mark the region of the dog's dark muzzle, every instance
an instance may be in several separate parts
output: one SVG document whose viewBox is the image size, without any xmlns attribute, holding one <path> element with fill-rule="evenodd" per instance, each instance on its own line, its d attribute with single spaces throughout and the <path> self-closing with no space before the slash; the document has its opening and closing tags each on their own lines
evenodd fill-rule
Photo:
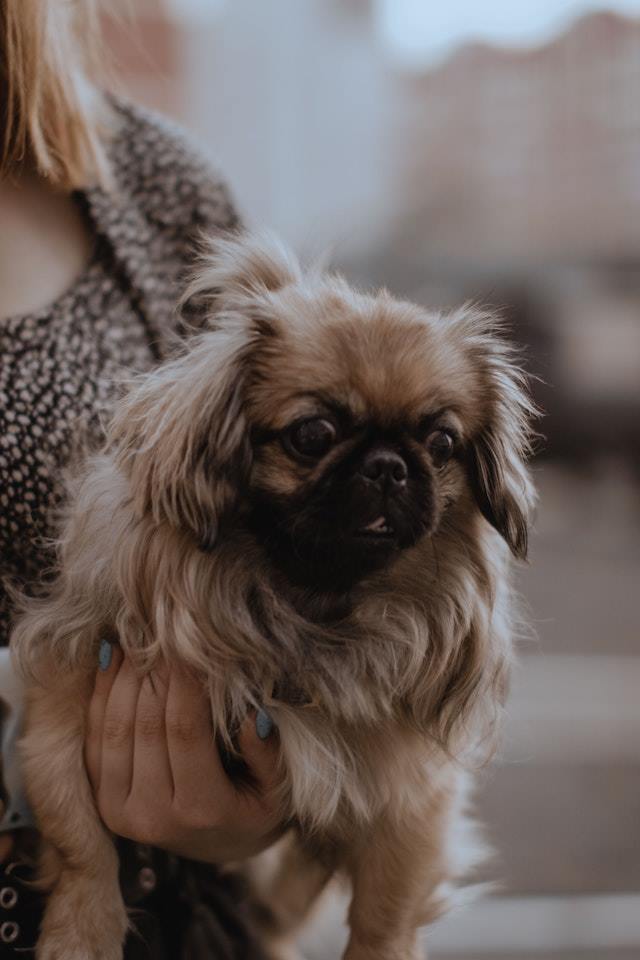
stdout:
<svg viewBox="0 0 640 960">
<path fill-rule="evenodd" d="M 410 529 L 412 512 L 409 468 L 405 458 L 395 450 L 382 446 L 369 450 L 362 460 L 352 478 L 351 487 L 352 517 L 353 521 L 352 536 L 359 547 L 381 552 L 405 545 L 413 539 Z"/>
</svg>

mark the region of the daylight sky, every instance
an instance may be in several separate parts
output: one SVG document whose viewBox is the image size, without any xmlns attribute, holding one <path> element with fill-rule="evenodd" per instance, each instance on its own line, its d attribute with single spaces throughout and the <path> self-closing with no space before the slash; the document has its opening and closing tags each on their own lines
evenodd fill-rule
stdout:
<svg viewBox="0 0 640 960">
<path fill-rule="evenodd" d="M 426 66 L 440 61 L 462 43 L 478 40 L 499 44 L 526 46 L 544 42 L 578 16 L 591 11 L 607 9 L 640 16 L 640 0 L 536 0 L 430 0 L 375 0 L 378 32 L 383 42 L 396 62 L 409 68 Z"/>
</svg>

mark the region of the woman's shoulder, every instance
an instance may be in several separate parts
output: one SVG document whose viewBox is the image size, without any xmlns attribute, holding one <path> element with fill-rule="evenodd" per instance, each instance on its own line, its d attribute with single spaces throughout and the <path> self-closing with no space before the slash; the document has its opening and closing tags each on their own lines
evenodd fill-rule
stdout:
<svg viewBox="0 0 640 960">
<path fill-rule="evenodd" d="M 115 125 L 108 149 L 116 190 L 125 193 L 147 218 L 163 227 L 180 228 L 198 225 L 228 229 L 237 228 L 239 221 L 226 182 L 189 135 L 177 124 L 162 115 L 120 98 L 111 97 Z"/>
</svg>

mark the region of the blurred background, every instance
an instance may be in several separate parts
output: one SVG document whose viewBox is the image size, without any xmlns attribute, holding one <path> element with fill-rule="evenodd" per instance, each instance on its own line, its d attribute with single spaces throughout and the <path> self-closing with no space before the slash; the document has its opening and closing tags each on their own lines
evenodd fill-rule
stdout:
<svg viewBox="0 0 640 960">
<path fill-rule="evenodd" d="M 535 472 L 541 494 L 530 564 L 518 573 L 530 627 L 524 628 L 504 744 L 498 762 L 481 780 L 477 805 L 497 852 L 488 874 L 500 881 L 496 893 L 435 928 L 428 936 L 432 960 L 626 960 L 640 958 L 640 253 L 640 0 L 445 0 L 127 0 L 128 14 L 104 16 L 120 90 L 185 125 L 227 176 L 247 223 L 272 226 L 304 253 L 332 250 L 333 262 L 353 280 L 440 307 L 472 297 L 504 310 L 534 376 L 533 391 L 545 414 Z M 342 935 L 341 906 L 333 901 L 318 916 L 306 948 L 314 960 L 334 957 Z"/>
</svg>

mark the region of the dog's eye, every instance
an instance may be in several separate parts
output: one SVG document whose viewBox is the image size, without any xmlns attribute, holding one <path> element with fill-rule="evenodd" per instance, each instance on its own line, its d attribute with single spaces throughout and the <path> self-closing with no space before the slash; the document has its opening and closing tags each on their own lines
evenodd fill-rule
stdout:
<svg viewBox="0 0 640 960">
<path fill-rule="evenodd" d="M 455 443 L 455 436 L 450 430 L 440 428 L 431 432 L 427 438 L 426 445 L 433 461 L 436 466 L 443 466 L 451 457 L 454 451 Z"/>
<path fill-rule="evenodd" d="M 292 426 L 285 435 L 285 446 L 297 455 L 307 458 L 319 459 L 325 455 L 335 443 L 337 435 L 335 426 L 329 420 L 322 418 L 314 418 L 301 421 Z"/>
</svg>

